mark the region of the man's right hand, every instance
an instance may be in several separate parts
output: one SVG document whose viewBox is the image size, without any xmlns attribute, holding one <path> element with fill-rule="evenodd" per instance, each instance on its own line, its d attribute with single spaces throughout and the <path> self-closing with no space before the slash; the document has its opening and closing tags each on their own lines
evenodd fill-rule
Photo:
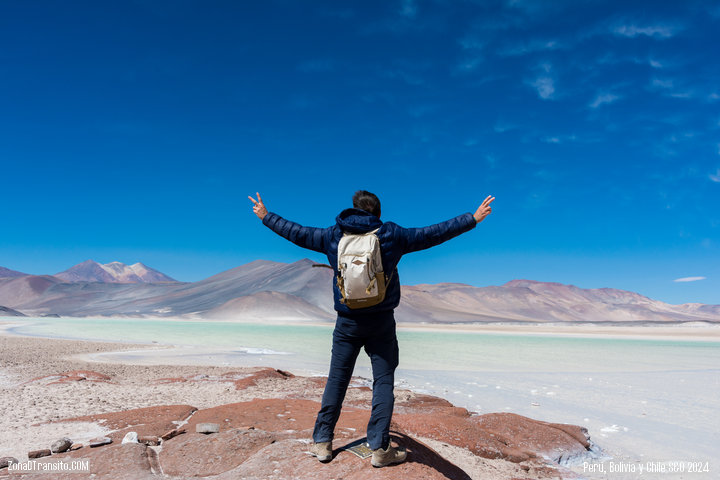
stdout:
<svg viewBox="0 0 720 480">
<path fill-rule="evenodd" d="M 489 195 L 481 204 L 473 215 L 477 223 L 479 223 L 487 217 L 492 211 L 490 205 L 496 198 Z"/>
<path fill-rule="evenodd" d="M 247 197 L 254 203 L 253 211 L 259 219 L 263 220 L 268 213 L 259 193 L 257 193 L 257 200 L 250 196 Z"/>
</svg>

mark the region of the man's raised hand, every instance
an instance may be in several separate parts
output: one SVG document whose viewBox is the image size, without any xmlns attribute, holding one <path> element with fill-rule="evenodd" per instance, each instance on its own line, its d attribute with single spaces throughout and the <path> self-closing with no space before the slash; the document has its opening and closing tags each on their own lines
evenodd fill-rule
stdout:
<svg viewBox="0 0 720 480">
<path fill-rule="evenodd" d="M 477 223 L 479 223 L 487 217 L 492 211 L 490 204 L 496 199 L 490 195 L 489 195 L 481 204 L 473 215 Z"/>
<path fill-rule="evenodd" d="M 251 195 L 247 197 L 252 201 L 254 205 L 253 207 L 253 211 L 260 220 L 264 219 L 268 212 L 265 206 L 259 193 L 255 193 L 257 194 L 257 201 Z"/>
</svg>

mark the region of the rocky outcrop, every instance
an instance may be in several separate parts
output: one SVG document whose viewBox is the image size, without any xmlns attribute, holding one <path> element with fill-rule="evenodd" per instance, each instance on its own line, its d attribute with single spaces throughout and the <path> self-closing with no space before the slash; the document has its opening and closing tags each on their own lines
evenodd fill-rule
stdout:
<svg viewBox="0 0 720 480">
<path fill-rule="evenodd" d="M 295 377 L 294 375 L 288 372 L 282 370 L 270 368 L 265 368 L 244 378 L 237 380 L 234 382 L 236 389 L 244 389 L 252 386 L 256 386 L 259 382 L 265 379 L 278 379 L 283 380 Z"/>
<path fill-rule="evenodd" d="M 371 468 L 369 463 L 345 449 L 362 439 L 369 417 L 369 390 L 365 387 L 352 387 L 336 429 L 334 457 L 329 464 L 320 464 L 308 451 L 316 414 L 320 407 L 316 399 L 322 390 L 322 382 L 309 382 L 301 377 L 287 376 L 273 369 L 263 369 L 256 374 L 256 380 L 280 382 L 289 386 L 295 382 L 314 386 L 306 395 L 312 398 L 268 398 L 223 405 L 199 410 L 189 405 L 167 405 L 65 419 L 62 422 L 95 422 L 110 430 L 107 436 L 113 443 L 56 454 L 36 462 L 76 459 L 88 460 L 90 472 L 83 472 L 84 478 L 91 474 L 100 479 L 156 479 L 161 472 L 169 479 L 200 478 L 223 480 L 281 478 L 325 479 L 330 478 L 366 479 Z M 548 423 L 509 413 L 476 415 L 436 397 L 416 394 L 398 396 L 392 427 L 393 442 L 409 451 L 409 460 L 403 464 L 373 471 L 373 478 L 385 479 L 408 478 L 438 479 L 503 478 L 574 478 L 574 474 L 557 463 L 586 455 L 590 445 L 586 431 L 582 427 Z M 32 478 L 67 480 L 80 477 L 71 473 L 54 473 L 51 477 L 33 473 Z M 473 462 L 459 462 L 444 450 L 462 453 Z M 137 434 L 138 442 L 120 443 L 129 432 Z"/>
<path fill-rule="evenodd" d="M 42 383 L 47 385 L 81 381 L 96 382 L 102 382 L 111 383 L 111 377 L 100 373 L 88 370 L 75 370 L 67 372 L 39 377 L 34 378 L 25 383 Z"/>
</svg>

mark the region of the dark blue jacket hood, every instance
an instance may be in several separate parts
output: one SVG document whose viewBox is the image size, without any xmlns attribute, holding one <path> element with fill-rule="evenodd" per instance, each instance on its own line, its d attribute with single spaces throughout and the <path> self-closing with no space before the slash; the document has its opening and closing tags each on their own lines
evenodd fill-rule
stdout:
<svg viewBox="0 0 720 480">
<path fill-rule="evenodd" d="M 345 232 L 352 233 L 365 233 L 376 229 L 383 225 L 383 222 L 376 216 L 366 211 L 354 208 L 349 208 L 342 211 L 336 218 L 337 225 Z"/>
</svg>

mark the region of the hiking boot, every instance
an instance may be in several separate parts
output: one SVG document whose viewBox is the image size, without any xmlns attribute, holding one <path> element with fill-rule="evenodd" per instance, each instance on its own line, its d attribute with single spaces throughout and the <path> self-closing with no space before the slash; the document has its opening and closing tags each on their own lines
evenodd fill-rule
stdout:
<svg viewBox="0 0 720 480">
<path fill-rule="evenodd" d="M 329 462 L 332 458 L 332 442 L 320 442 L 318 443 L 313 443 L 310 449 L 310 453 L 317 458 L 320 462 L 325 463 Z"/>
<path fill-rule="evenodd" d="M 371 462 L 373 467 L 384 467 L 393 464 L 398 464 L 403 462 L 407 459 L 407 454 L 405 450 L 399 450 L 389 445 L 388 445 L 387 449 L 377 449 L 373 451 Z"/>
</svg>

